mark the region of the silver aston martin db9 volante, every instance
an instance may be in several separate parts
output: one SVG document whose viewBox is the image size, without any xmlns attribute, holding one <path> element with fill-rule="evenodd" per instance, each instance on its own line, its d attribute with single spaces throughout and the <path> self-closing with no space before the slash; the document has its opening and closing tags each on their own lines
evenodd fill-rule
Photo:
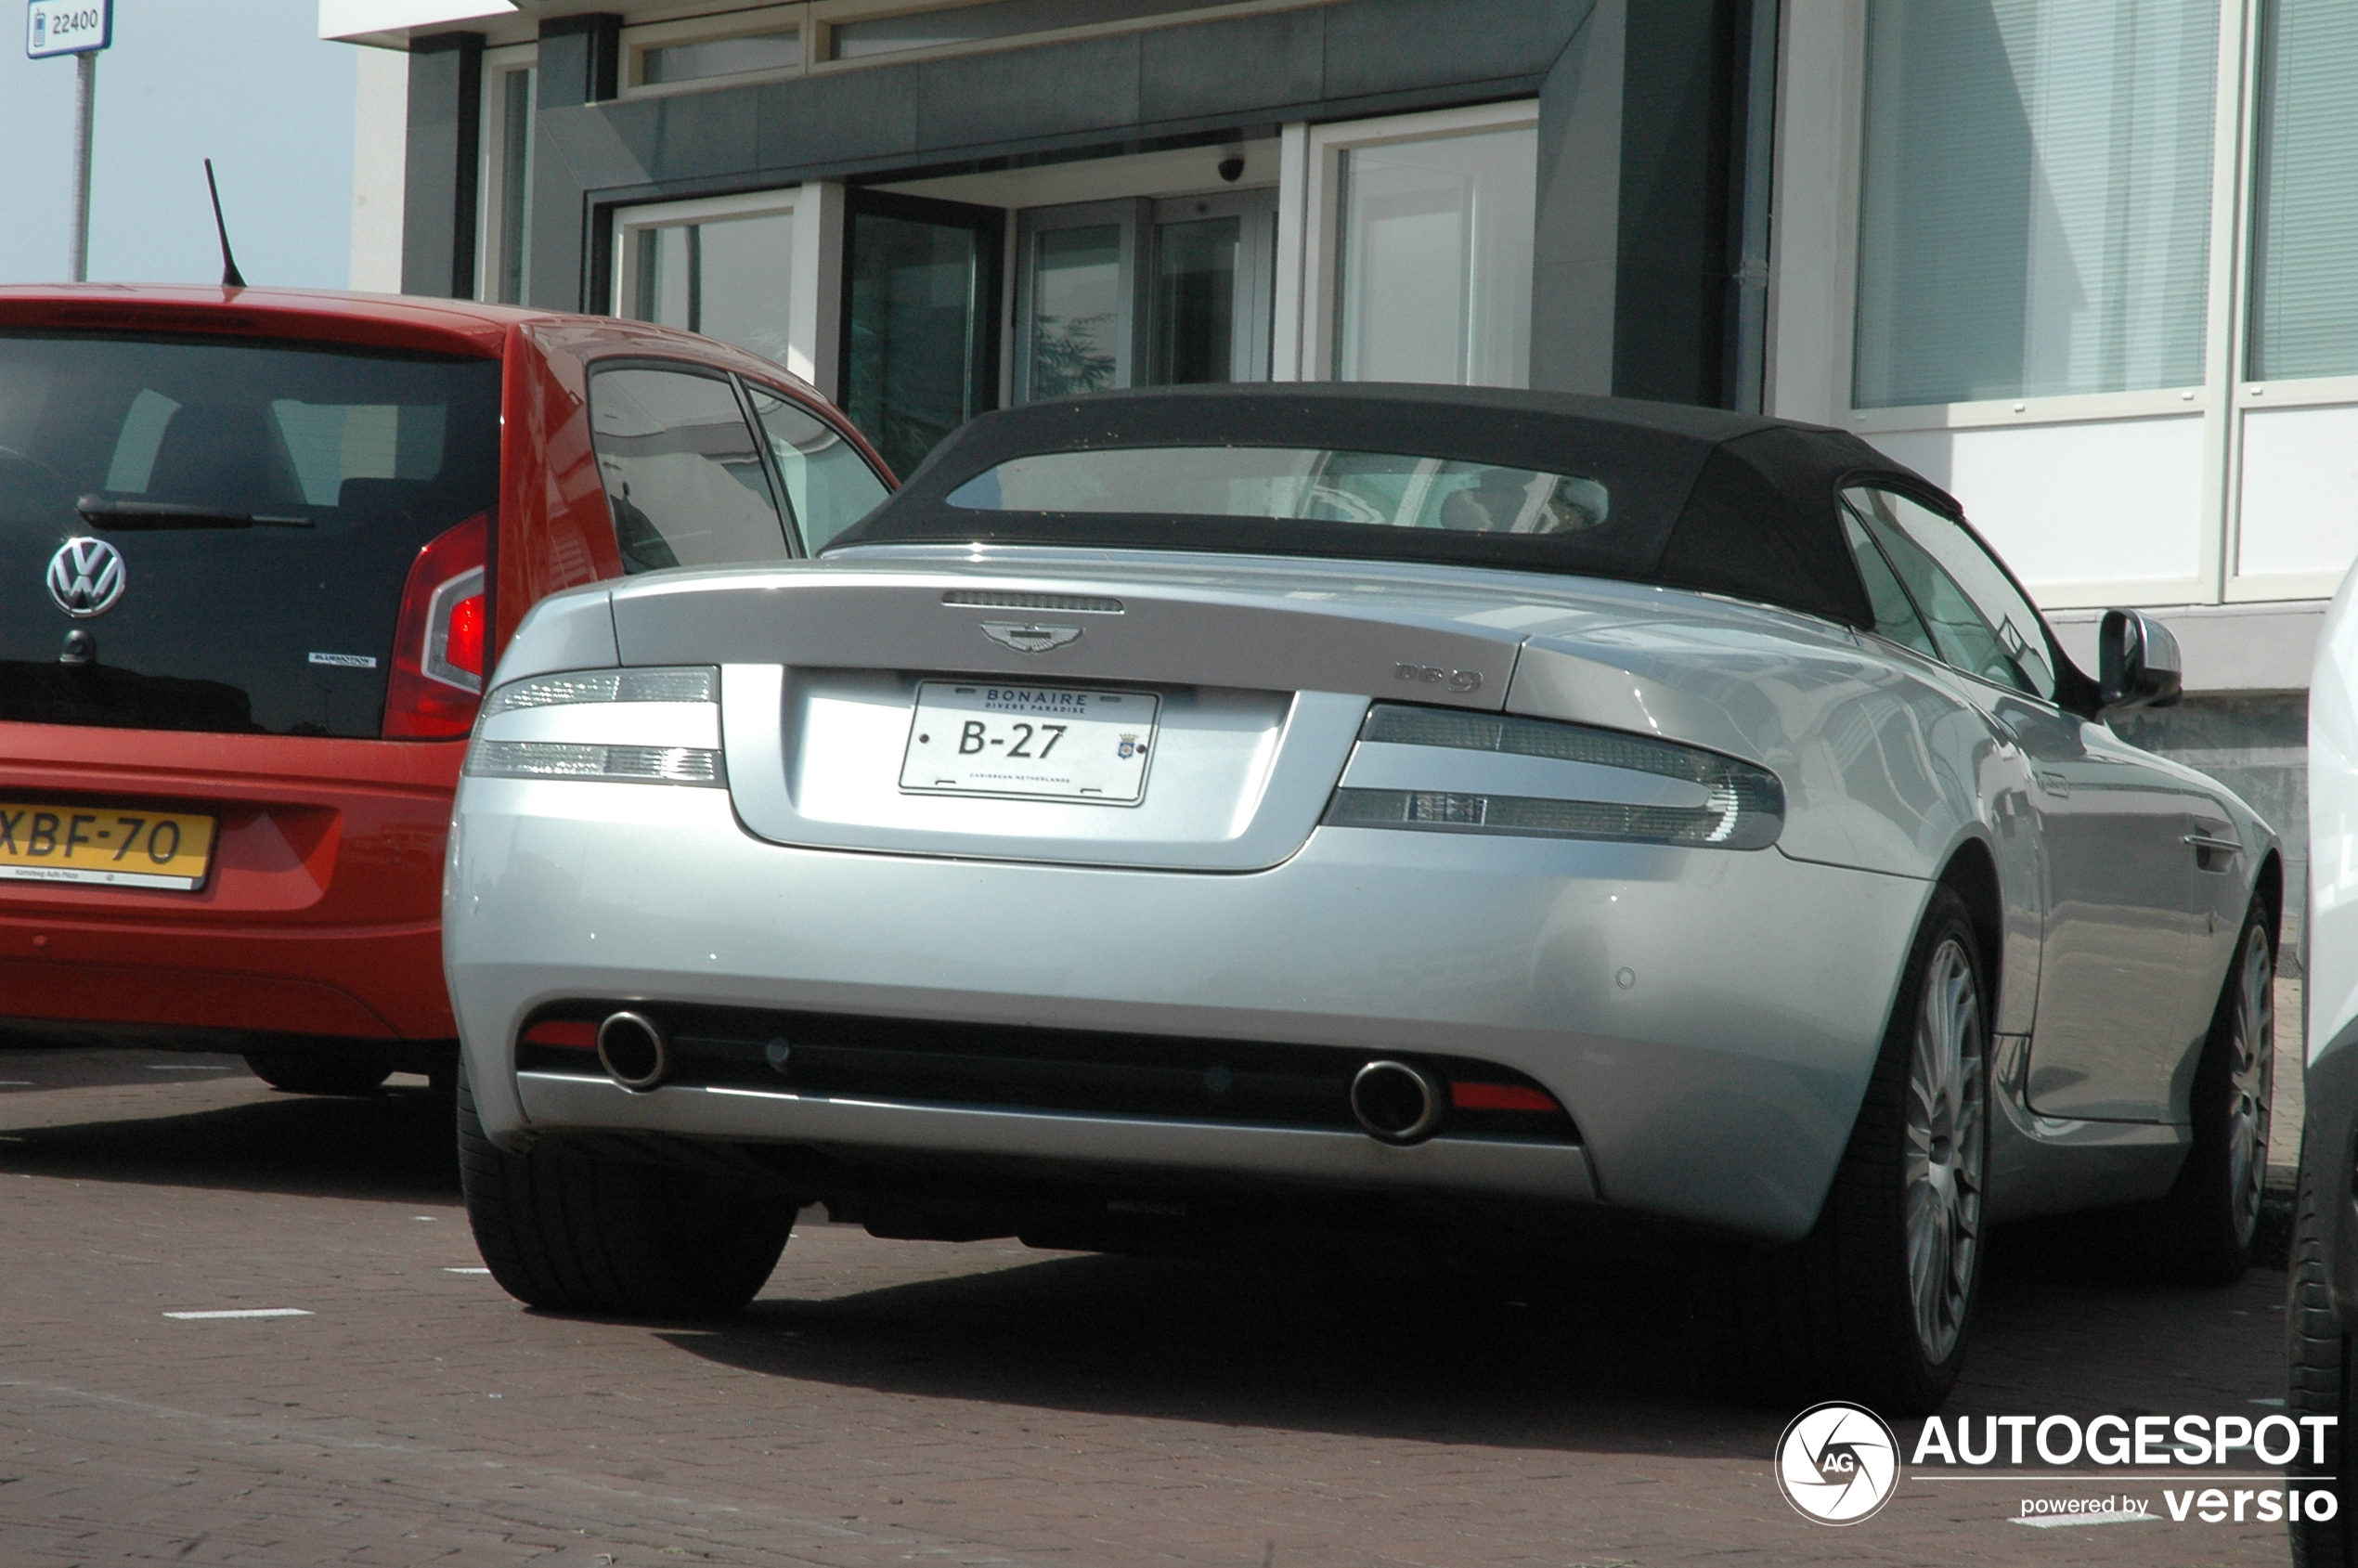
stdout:
<svg viewBox="0 0 2358 1568">
<path fill-rule="evenodd" d="M 885 1234 L 1119 1250 L 1267 1225 L 1569 1226 L 1578 1211 L 1615 1210 L 1745 1244 L 1724 1286 L 1749 1358 L 1898 1415 L 1937 1404 L 1961 1361 L 1990 1225 L 2019 1216 L 2120 1204 L 2181 1277 L 2232 1279 L 2248 1261 L 2265 1166 L 2280 852 L 2270 827 L 2216 782 L 2122 744 L 2104 717 L 2177 696 L 2177 649 L 2157 623 L 2114 611 L 2092 681 L 1945 494 L 1846 434 L 1722 412 L 1535 393 L 1422 387 L 1269 385 L 1107 395 L 988 415 L 944 441 L 907 486 L 810 562 L 655 574 L 543 602 L 502 658 L 464 770 L 445 895 L 447 969 L 465 1043 L 460 1132 L 470 1216 L 491 1272 L 516 1297 L 549 1308 L 653 1315 L 727 1313 L 761 1288 L 804 1202 Z M 695 506 L 667 507 L 647 462 L 627 504 L 645 526 L 695 530 Z"/>
</svg>

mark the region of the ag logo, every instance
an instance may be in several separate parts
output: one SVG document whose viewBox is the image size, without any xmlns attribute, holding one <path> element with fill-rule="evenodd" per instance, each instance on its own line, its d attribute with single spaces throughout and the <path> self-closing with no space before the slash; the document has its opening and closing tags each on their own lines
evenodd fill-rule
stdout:
<svg viewBox="0 0 2358 1568">
<path fill-rule="evenodd" d="M 1898 1477 L 1898 1443 L 1892 1429 L 1872 1411 L 1846 1403 L 1828 1402 L 1805 1410 L 1789 1424 L 1778 1443 L 1775 1458 L 1779 1488 L 1795 1510 L 1815 1522 L 1836 1526 L 1858 1523 L 1881 1510 L 1895 1490 Z"/>
<path fill-rule="evenodd" d="M 119 601 L 126 585 L 126 568 L 120 551 L 110 542 L 90 537 L 69 538 L 51 557 L 45 572 L 46 588 L 56 603 L 72 617 L 84 618 L 102 615 Z"/>
</svg>

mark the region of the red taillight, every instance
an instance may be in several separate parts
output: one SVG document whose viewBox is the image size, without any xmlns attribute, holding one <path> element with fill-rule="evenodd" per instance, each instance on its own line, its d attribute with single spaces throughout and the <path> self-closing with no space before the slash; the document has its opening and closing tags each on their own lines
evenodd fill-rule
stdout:
<svg viewBox="0 0 2358 1568">
<path fill-rule="evenodd" d="M 1487 1110 L 1560 1112 L 1561 1108 L 1548 1094 L 1535 1088 L 1511 1084 L 1458 1082 L 1451 1085 L 1452 1103 L 1456 1108 L 1467 1110 Z"/>
<path fill-rule="evenodd" d="M 479 706 L 486 666 L 488 620 L 487 554 L 488 513 L 467 520 L 422 548 L 408 576 L 396 631 L 382 733 L 387 738 L 439 738 L 463 736 L 471 730 Z"/>
<path fill-rule="evenodd" d="M 486 596 L 479 592 L 459 600 L 450 606 L 446 627 L 444 656 L 448 665 L 474 677 L 479 683 L 485 672 Z"/>
<path fill-rule="evenodd" d="M 598 1026 L 592 1022 L 574 1020 L 546 1019 L 533 1025 L 523 1033 L 524 1043 L 590 1050 L 596 1048 Z"/>
</svg>

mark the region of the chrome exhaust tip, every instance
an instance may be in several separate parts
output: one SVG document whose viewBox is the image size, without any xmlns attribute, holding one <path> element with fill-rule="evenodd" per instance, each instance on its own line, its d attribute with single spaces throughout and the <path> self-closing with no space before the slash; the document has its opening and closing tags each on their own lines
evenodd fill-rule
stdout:
<svg viewBox="0 0 2358 1568">
<path fill-rule="evenodd" d="M 656 1087 L 667 1077 L 671 1066 L 665 1037 L 658 1026 L 640 1014 L 620 1010 L 607 1017 L 598 1027 L 595 1044 L 599 1061 L 614 1082 L 629 1091 L 643 1092 Z"/>
<path fill-rule="evenodd" d="M 1365 1064 L 1354 1078 L 1349 1094 L 1350 1106 L 1361 1128 L 1371 1136 L 1388 1144 L 1404 1146 L 1423 1142 L 1438 1129 L 1447 1103 L 1445 1089 L 1432 1075 L 1420 1068 L 1394 1060 L 1376 1060 Z"/>
</svg>

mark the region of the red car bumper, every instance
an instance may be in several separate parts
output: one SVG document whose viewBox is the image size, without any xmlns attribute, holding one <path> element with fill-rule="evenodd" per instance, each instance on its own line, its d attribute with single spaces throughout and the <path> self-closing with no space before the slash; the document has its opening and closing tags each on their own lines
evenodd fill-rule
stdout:
<svg viewBox="0 0 2358 1568">
<path fill-rule="evenodd" d="M 219 824 L 209 875 L 192 893 L 0 879 L 0 1018 L 441 1041 L 456 1034 L 440 967 L 439 896 L 448 818 L 465 744 L 148 732 L 0 723 L 0 800 L 211 814 Z"/>
</svg>

